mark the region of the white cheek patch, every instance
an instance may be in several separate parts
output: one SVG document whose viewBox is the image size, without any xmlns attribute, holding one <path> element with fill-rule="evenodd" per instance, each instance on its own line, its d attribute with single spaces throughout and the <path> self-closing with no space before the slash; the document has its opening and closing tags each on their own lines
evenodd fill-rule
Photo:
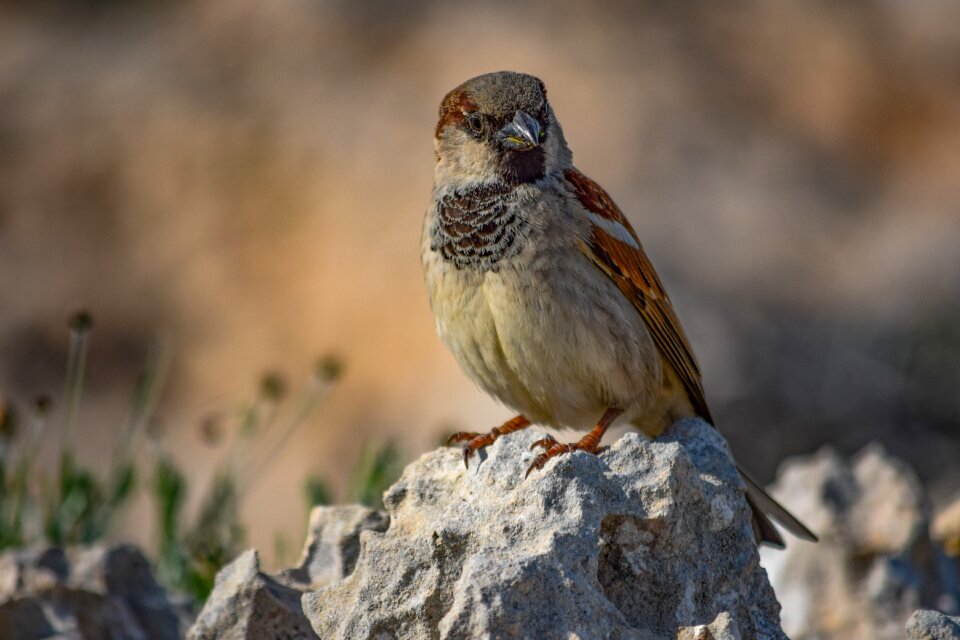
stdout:
<svg viewBox="0 0 960 640">
<path fill-rule="evenodd" d="M 460 184 L 472 182 L 482 183 L 487 182 L 498 175 L 498 159 L 493 151 L 484 143 L 464 137 L 449 146 L 441 155 L 444 178 L 449 181 Z"/>
<path fill-rule="evenodd" d="M 636 249 L 640 249 L 638 243 L 628 229 L 618 222 L 598 215 L 592 212 L 588 211 L 588 215 L 592 223 L 599 227 L 609 235 L 618 240 Z"/>
</svg>

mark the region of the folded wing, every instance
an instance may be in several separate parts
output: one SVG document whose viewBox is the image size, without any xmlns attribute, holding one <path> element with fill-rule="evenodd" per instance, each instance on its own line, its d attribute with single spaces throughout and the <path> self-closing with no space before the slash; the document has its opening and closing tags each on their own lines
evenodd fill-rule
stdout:
<svg viewBox="0 0 960 640">
<path fill-rule="evenodd" d="M 602 188 L 580 172 L 572 169 L 564 173 L 573 193 L 586 210 L 593 224 L 590 237 L 580 239 L 580 249 L 594 264 L 607 274 L 638 311 L 659 350 L 678 375 L 697 414 L 713 425 L 713 420 L 705 399 L 700 369 L 684 331 L 655 269 L 646 255 L 634 230 L 622 212 Z M 738 468 L 747 488 L 747 500 L 753 512 L 758 538 L 775 546 L 783 547 L 783 540 L 765 514 L 770 514 L 801 540 L 817 541 L 816 536 L 800 521 L 772 498 L 748 475 Z"/>
</svg>

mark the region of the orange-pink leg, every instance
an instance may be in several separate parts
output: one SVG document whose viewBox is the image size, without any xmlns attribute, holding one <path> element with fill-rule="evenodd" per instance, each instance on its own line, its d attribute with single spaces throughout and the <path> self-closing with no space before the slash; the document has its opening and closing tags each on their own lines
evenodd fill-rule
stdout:
<svg viewBox="0 0 960 640">
<path fill-rule="evenodd" d="M 530 421 L 522 415 L 518 415 L 509 421 L 485 434 L 474 432 L 459 432 L 454 434 L 448 439 L 447 444 L 451 445 L 455 443 L 467 441 L 467 443 L 463 448 L 463 458 L 465 466 L 468 467 L 468 460 L 473 453 L 491 444 L 500 436 L 524 429 L 531 425 Z"/>
<path fill-rule="evenodd" d="M 605 432 L 617 417 L 624 412 L 620 409 L 611 408 L 606 410 L 597 425 L 587 434 L 576 443 L 564 444 L 558 443 L 551 435 L 534 442 L 530 449 L 540 446 L 546 450 L 535 458 L 525 474 L 525 478 L 535 469 L 541 469 L 550 458 L 563 454 L 578 450 L 584 451 L 595 454 L 599 453 L 599 444 Z"/>
</svg>

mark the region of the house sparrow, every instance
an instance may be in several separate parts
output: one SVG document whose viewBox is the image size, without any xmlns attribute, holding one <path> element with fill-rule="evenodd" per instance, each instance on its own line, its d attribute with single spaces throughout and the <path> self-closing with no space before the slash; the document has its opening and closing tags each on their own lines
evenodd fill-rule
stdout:
<svg viewBox="0 0 960 640">
<path fill-rule="evenodd" d="M 475 77 L 449 92 L 441 103 L 435 135 L 435 174 L 432 198 L 423 227 L 421 253 L 426 283 L 438 333 L 473 382 L 521 414 L 489 433 L 457 433 L 450 442 L 465 442 L 464 461 L 500 436 L 536 424 L 592 430 L 576 443 L 562 444 L 547 436 L 535 444 L 543 448 L 526 473 L 541 468 L 549 458 L 577 450 L 597 454 L 603 433 L 614 423 L 627 422 L 653 438 L 678 419 L 697 415 L 713 424 L 705 399 L 699 366 L 662 284 L 628 220 L 605 191 L 573 166 L 571 153 L 539 79 L 522 73 L 498 72 Z M 765 511 L 802 539 L 816 540 L 810 531 L 742 472 L 758 539 L 780 547 L 784 543 Z"/>
</svg>

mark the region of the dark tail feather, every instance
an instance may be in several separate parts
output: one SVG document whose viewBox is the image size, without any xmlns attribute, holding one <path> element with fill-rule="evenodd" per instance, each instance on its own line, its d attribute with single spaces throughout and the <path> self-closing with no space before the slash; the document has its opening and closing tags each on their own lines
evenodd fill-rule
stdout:
<svg viewBox="0 0 960 640">
<path fill-rule="evenodd" d="M 738 470 L 746 485 L 746 497 L 754 516 L 754 527 L 761 542 L 765 542 L 775 547 L 781 548 L 785 547 L 783 539 L 770 520 L 768 515 L 784 526 L 791 533 L 801 539 L 813 542 L 818 542 L 818 537 L 785 508 L 768 495 L 763 488 L 738 466 Z"/>
<path fill-rule="evenodd" d="M 756 504 L 748 491 L 746 495 L 747 502 L 751 509 L 752 513 L 752 522 L 755 534 L 755 538 L 758 543 L 765 543 L 770 546 L 779 549 L 785 549 L 785 543 L 781 535 L 771 521 Z"/>
</svg>

